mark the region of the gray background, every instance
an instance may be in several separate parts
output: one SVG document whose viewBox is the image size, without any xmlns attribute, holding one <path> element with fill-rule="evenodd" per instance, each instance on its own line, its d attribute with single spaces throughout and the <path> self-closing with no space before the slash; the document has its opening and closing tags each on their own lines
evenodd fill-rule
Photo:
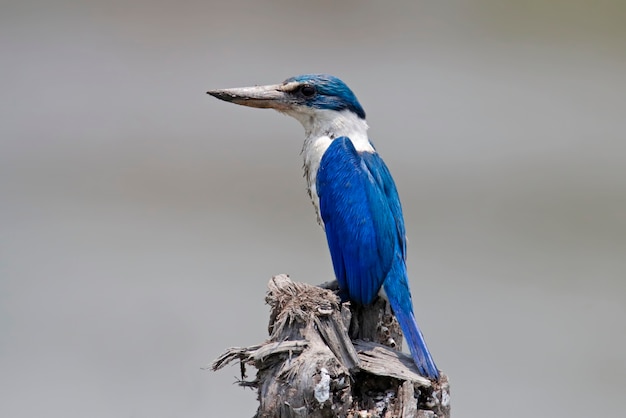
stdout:
<svg viewBox="0 0 626 418">
<path fill-rule="evenodd" d="M 363 1 L 112 1 L 14 0 L 0 7 L 0 417 L 247 417 L 256 410 L 255 393 L 235 387 L 236 366 L 217 373 L 201 370 L 229 346 L 256 344 L 265 338 L 268 310 L 262 299 L 271 275 L 287 271 L 295 280 L 318 283 L 333 276 L 324 236 L 316 224 L 301 176 L 302 129 L 296 122 L 274 112 L 236 107 L 206 96 L 207 89 L 279 82 L 291 75 L 322 71 L 340 76 L 353 88 L 367 112 L 371 136 L 394 174 L 403 201 L 409 238 L 409 269 L 417 315 L 439 366 L 451 376 L 455 417 L 525 417 L 532 408 L 535 416 L 622 416 L 626 402 L 626 10 L 624 1 Z"/>
</svg>

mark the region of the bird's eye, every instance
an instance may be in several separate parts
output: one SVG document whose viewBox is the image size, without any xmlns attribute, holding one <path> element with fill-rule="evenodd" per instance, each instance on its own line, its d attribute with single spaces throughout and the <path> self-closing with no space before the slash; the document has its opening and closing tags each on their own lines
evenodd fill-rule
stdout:
<svg viewBox="0 0 626 418">
<path fill-rule="evenodd" d="M 314 94 L 315 96 L 316 91 L 314 87 L 310 85 L 304 85 L 299 88 L 301 94 L 306 97 L 312 97 Z"/>
</svg>

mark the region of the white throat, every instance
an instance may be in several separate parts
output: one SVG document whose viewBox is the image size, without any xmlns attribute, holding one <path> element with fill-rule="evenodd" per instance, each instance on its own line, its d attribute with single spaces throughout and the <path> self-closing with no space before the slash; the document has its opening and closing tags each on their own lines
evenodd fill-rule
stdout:
<svg viewBox="0 0 626 418">
<path fill-rule="evenodd" d="M 365 120 L 348 110 L 338 111 L 307 108 L 299 108 L 287 113 L 300 121 L 305 130 L 305 139 L 302 150 L 304 162 L 304 174 L 307 184 L 308 193 L 315 208 L 318 222 L 323 227 L 323 222 L 321 218 L 319 206 L 319 199 L 316 188 L 316 178 L 322 157 L 334 139 L 345 136 L 349 138 L 357 151 L 374 153 L 375 151 L 367 136 L 368 125 Z"/>
</svg>

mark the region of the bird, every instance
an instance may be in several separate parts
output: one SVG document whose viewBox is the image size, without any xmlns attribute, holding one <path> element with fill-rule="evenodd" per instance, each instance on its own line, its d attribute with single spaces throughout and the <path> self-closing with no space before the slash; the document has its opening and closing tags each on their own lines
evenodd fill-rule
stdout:
<svg viewBox="0 0 626 418">
<path fill-rule="evenodd" d="M 304 126 L 305 136 L 302 150 L 304 172 L 308 193 L 312 201 L 319 223 L 325 231 L 334 271 L 342 298 L 356 304 L 369 305 L 380 294 L 387 299 L 408 343 L 412 358 L 420 374 L 434 381 L 438 380 L 440 375 L 415 318 L 406 267 L 407 241 L 401 203 L 396 186 L 388 168 L 369 139 L 365 111 L 352 91 L 340 78 L 327 74 L 305 74 L 289 78 L 280 84 L 211 90 L 207 94 L 224 101 L 251 107 L 274 109 L 296 119 Z"/>
</svg>

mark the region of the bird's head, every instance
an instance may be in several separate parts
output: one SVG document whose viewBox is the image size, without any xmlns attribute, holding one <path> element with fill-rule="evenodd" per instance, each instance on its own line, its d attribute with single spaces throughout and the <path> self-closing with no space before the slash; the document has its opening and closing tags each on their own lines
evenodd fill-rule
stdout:
<svg viewBox="0 0 626 418">
<path fill-rule="evenodd" d="M 333 119 L 334 115 L 349 115 L 364 122 L 365 118 L 365 113 L 355 95 L 345 83 L 338 78 L 328 74 L 307 74 L 289 78 L 280 84 L 250 87 L 213 90 L 206 92 L 221 100 L 252 107 L 263 108 L 271 108 L 294 117 L 302 123 L 306 130 L 310 130 L 320 120 L 329 121 Z"/>
</svg>

